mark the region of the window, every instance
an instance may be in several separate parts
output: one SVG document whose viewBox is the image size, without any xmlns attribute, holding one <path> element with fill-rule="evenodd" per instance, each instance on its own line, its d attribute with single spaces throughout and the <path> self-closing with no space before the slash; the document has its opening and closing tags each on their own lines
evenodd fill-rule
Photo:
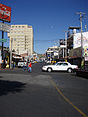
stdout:
<svg viewBox="0 0 88 117">
<path fill-rule="evenodd" d="M 68 64 L 66 63 L 61 64 L 64 66 L 68 66 Z"/>
<path fill-rule="evenodd" d="M 57 65 L 62 65 L 62 63 L 57 63 Z"/>
</svg>

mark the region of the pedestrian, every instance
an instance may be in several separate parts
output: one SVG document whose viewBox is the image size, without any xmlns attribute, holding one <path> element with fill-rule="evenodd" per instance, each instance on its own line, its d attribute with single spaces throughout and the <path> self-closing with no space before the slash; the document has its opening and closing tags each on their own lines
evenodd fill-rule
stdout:
<svg viewBox="0 0 88 117">
<path fill-rule="evenodd" d="M 14 69 L 16 66 L 16 62 L 14 60 Z"/>
<path fill-rule="evenodd" d="M 23 69 L 24 71 L 28 69 L 27 68 L 28 66 L 26 60 L 23 65 Z"/>
<path fill-rule="evenodd" d="M 28 65 L 28 72 L 32 72 L 32 66 L 31 61 Z"/>
<path fill-rule="evenodd" d="M 14 62 L 12 60 L 11 64 L 12 70 L 14 67 Z"/>
<path fill-rule="evenodd" d="M 2 68 L 4 69 L 5 68 L 4 64 L 4 60 L 2 60 L 1 67 Z"/>
</svg>

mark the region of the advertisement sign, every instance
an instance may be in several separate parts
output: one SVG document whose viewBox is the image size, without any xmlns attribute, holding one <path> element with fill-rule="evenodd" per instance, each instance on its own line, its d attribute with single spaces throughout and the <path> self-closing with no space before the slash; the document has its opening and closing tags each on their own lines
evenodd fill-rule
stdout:
<svg viewBox="0 0 88 117">
<path fill-rule="evenodd" d="M 88 56 L 88 46 L 85 46 L 84 49 L 84 56 Z"/>
<path fill-rule="evenodd" d="M 81 33 L 78 33 L 74 34 L 73 49 L 74 48 L 82 47 L 81 46 Z M 84 32 L 82 33 L 83 41 L 83 49 L 86 45 L 88 48 L 88 32 Z"/>
<path fill-rule="evenodd" d="M 9 7 L 0 3 L 0 20 L 8 22 L 12 21 L 11 20 L 11 7 Z"/>
<path fill-rule="evenodd" d="M 7 24 L 0 22 L 0 30 L 6 32 L 10 32 L 10 30 L 11 26 Z"/>
</svg>

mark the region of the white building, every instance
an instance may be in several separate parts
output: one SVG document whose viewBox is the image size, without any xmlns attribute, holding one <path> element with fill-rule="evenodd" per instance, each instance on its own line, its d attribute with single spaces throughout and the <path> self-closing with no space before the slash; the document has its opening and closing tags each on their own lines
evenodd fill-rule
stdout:
<svg viewBox="0 0 88 117">
<path fill-rule="evenodd" d="M 23 54 L 27 54 L 28 56 L 33 54 L 33 30 L 32 26 L 24 25 L 11 25 L 11 29 L 9 34 L 8 32 L 8 37 L 10 38 L 10 42 L 9 49 L 11 50 L 12 48 L 12 52 L 14 50 L 16 54 L 20 54 L 19 55 Z"/>
</svg>

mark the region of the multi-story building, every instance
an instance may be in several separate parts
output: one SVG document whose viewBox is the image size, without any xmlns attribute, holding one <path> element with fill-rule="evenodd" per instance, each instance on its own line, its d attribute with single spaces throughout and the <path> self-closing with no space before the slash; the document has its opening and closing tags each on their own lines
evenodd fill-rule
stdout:
<svg viewBox="0 0 88 117">
<path fill-rule="evenodd" d="M 17 54 L 22 55 L 23 54 L 27 54 L 28 56 L 33 54 L 33 30 L 32 26 L 24 25 L 11 25 L 11 29 L 9 34 L 8 32 L 8 36 L 10 39 L 9 49 L 13 51 Z"/>
<path fill-rule="evenodd" d="M 49 47 L 46 52 L 46 59 L 49 61 L 51 61 L 58 58 L 59 56 L 59 47 L 57 46 L 52 46 L 54 47 Z"/>
</svg>

